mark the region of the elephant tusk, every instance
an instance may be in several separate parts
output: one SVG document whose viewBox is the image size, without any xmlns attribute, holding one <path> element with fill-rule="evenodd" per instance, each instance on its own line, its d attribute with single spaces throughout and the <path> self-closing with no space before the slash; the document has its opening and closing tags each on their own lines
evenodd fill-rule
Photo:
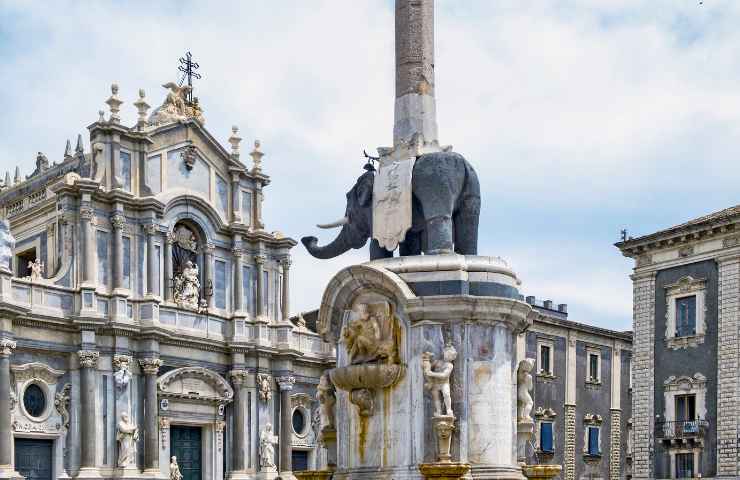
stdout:
<svg viewBox="0 0 740 480">
<path fill-rule="evenodd" d="M 349 220 L 346 216 L 334 222 L 325 224 L 317 224 L 317 227 L 323 229 L 328 229 L 340 227 L 349 223 Z"/>
</svg>

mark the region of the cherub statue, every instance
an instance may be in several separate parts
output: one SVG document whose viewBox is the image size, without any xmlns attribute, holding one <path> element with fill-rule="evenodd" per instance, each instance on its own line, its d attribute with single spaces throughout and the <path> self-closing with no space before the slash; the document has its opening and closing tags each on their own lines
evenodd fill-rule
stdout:
<svg viewBox="0 0 740 480">
<path fill-rule="evenodd" d="M 170 480 L 182 480 L 183 476 L 180 471 L 176 456 L 172 456 L 171 458 L 170 469 Z"/>
<path fill-rule="evenodd" d="M 454 346 L 448 342 L 443 351 L 443 359 L 432 362 L 433 354 L 429 352 L 425 352 L 422 356 L 422 363 L 423 373 L 426 381 L 425 386 L 431 393 L 434 405 L 434 416 L 454 416 L 452 405 L 450 383 L 450 377 L 454 367 L 453 363 L 457 356 L 457 352 Z M 444 413 L 442 410 L 442 401 L 444 401 Z"/>
<path fill-rule="evenodd" d="M 123 411 L 118 426 L 117 440 L 119 443 L 118 467 L 125 467 L 135 465 L 136 461 L 136 443 L 138 440 L 138 428 L 134 422 L 130 421 L 129 414 Z"/>
<path fill-rule="evenodd" d="M 271 470 L 275 468 L 274 457 L 275 452 L 274 445 L 278 443 L 278 437 L 273 434 L 271 424 L 267 423 L 260 435 L 260 465 L 263 470 Z"/>
<path fill-rule="evenodd" d="M 527 358 L 519 362 L 517 373 L 517 397 L 518 421 L 532 422 L 531 414 L 533 406 L 533 400 L 530 392 L 533 387 L 533 381 L 531 373 L 534 367 L 535 359 Z"/>
<path fill-rule="evenodd" d="M 381 340 L 380 327 L 377 317 L 370 314 L 368 305 L 364 304 L 359 304 L 353 309 L 354 317 L 343 328 L 341 332 L 341 337 L 342 341 L 346 346 L 351 363 L 361 363 L 373 359 L 377 352 Z"/>
<path fill-rule="evenodd" d="M 28 268 L 31 272 L 30 279 L 33 280 L 38 280 L 43 278 L 44 263 L 39 260 L 41 259 L 37 259 L 28 262 Z"/>
<path fill-rule="evenodd" d="M 316 397 L 320 405 L 320 429 L 333 429 L 335 421 L 335 413 L 334 409 L 336 402 L 335 389 L 331 382 L 330 377 L 328 372 L 325 372 L 320 378 L 320 379 L 317 389 Z"/>
</svg>

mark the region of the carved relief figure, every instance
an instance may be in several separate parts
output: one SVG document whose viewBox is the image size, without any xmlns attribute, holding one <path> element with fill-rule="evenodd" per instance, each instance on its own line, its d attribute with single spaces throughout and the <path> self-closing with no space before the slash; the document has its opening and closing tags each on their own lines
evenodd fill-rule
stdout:
<svg viewBox="0 0 740 480">
<path fill-rule="evenodd" d="M 179 86 L 173 82 L 169 82 L 161 86 L 169 90 L 161 106 L 154 110 L 149 119 L 149 124 L 154 126 L 167 123 L 171 123 L 189 118 L 195 118 L 204 124 L 204 119 L 202 115 L 202 111 L 196 98 L 191 105 L 187 102 L 186 97 L 191 88 L 187 85 Z"/>
<path fill-rule="evenodd" d="M 32 281 L 36 281 L 42 279 L 43 277 L 44 263 L 40 259 L 36 259 L 33 261 L 28 261 L 28 268 L 31 273 L 30 278 Z"/>
<path fill-rule="evenodd" d="M 260 465 L 263 470 L 271 470 L 275 468 L 274 456 L 275 452 L 274 445 L 278 443 L 278 437 L 273 434 L 271 424 L 267 423 L 260 435 Z"/>
<path fill-rule="evenodd" d="M 531 415 L 533 407 L 533 400 L 530 392 L 533 387 L 533 379 L 531 373 L 534 368 L 535 360 L 530 358 L 526 358 L 519 363 L 517 374 L 518 387 L 517 388 L 517 396 L 518 418 L 520 421 L 533 422 Z"/>
<path fill-rule="evenodd" d="M 179 306 L 193 310 L 197 310 L 199 306 L 199 300 L 200 286 L 198 266 L 188 259 L 181 273 L 175 276 L 175 288 L 174 295 L 175 301 Z"/>
<path fill-rule="evenodd" d="M 172 456 L 171 458 L 170 469 L 170 480 L 182 480 L 183 476 L 180 471 L 176 456 Z"/>
<path fill-rule="evenodd" d="M 335 414 L 334 410 L 336 402 L 335 390 L 331 382 L 328 371 L 321 376 L 317 389 L 316 397 L 320 405 L 320 429 L 335 429 Z"/>
<path fill-rule="evenodd" d="M 120 390 L 124 390 L 127 386 L 131 378 L 131 374 L 129 367 L 131 357 L 123 355 L 116 355 L 114 358 L 114 365 L 116 368 L 114 375 L 114 380 L 116 387 Z"/>
<path fill-rule="evenodd" d="M 454 367 L 453 363 L 457 356 L 457 352 L 455 348 L 452 344 L 447 344 L 444 349 L 443 354 L 443 359 L 432 362 L 433 354 L 429 352 L 424 353 L 422 357 L 422 363 L 423 373 L 426 381 L 425 386 L 431 393 L 434 406 L 434 416 L 454 416 L 452 405 L 450 386 L 450 377 Z M 442 409 L 442 400 L 444 403 L 444 412 Z"/>
<path fill-rule="evenodd" d="M 135 423 L 130 420 L 128 413 L 122 412 L 120 420 L 118 424 L 117 440 L 119 443 L 118 467 L 125 467 L 135 465 L 136 461 L 136 443 L 138 440 L 138 429 Z"/>
<path fill-rule="evenodd" d="M 264 402 L 268 402 L 272 397 L 272 392 L 270 380 L 269 376 L 265 374 L 258 374 L 257 379 L 260 397 Z"/>
<path fill-rule="evenodd" d="M 368 304 L 358 304 L 353 307 L 349 320 L 342 329 L 340 336 L 347 350 L 351 364 L 357 364 L 383 360 L 387 363 L 398 363 L 398 354 L 394 329 L 394 319 L 391 307 L 388 302 Z"/>
</svg>

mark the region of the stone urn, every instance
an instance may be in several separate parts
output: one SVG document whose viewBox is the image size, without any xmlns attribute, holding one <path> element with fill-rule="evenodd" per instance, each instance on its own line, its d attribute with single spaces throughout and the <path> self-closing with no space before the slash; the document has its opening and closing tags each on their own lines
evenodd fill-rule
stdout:
<svg viewBox="0 0 740 480">
<path fill-rule="evenodd" d="M 332 471 L 328 470 L 308 470 L 304 471 L 294 471 L 293 474 L 298 480 L 329 480 L 332 475 Z"/>
<path fill-rule="evenodd" d="M 562 465 L 522 465 L 522 471 L 526 477 L 531 480 L 547 480 L 552 479 L 558 475 L 559 475 L 562 470 Z"/>
<path fill-rule="evenodd" d="M 463 478 L 470 470 L 470 464 L 444 462 L 446 463 L 437 463 L 423 464 L 419 465 L 419 469 L 423 475 L 425 479 L 429 480 L 433 479 L 440 480 L 455 480 Z"/>
</svg>

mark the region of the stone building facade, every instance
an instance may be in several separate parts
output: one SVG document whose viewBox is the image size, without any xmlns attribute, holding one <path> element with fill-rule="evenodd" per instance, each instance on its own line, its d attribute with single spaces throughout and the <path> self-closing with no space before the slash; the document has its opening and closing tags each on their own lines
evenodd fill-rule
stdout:
<svg viewBox="0 0 740 480">
<path fill-rule="evenodd" d="M 203 111 L 185 88 L 169 83 L 166 99 L 150 116 L 143 90 L 135 103 L 139 117 L 135 126 L 122 125 L 117 85 L 106 102 L 110 110 L 89 126 L 89 150 L 80 135 L 74 150 L 68 142 L 63 158 L 51 164 L 40 152 L 33 172 L 24 179 L 7 175 L 0 196 L 0 208 L 16 241 L 10 262 L 0 269 L 0 478 L 113 478 L 168 478 L 174 455 L 185 479 L 290 477 L 290 471 L 320 466 L 323 462 L 317 439 L 315 390 L 323 370 L 334 362 L 334 349 L 308 328 L 289 321 L 290 250 L 297 242 L 265 229 L 262 214 L 263 191 L 270 181 L 262 168 L 262 153 L 256 141 L 248 167 L 240 154 L 238 130 L 234 126 L 225 149 L 204 126 Z M 259 446 L 269 423 L 278 443 Z"/>
<path fill-rule="evenodd" d="M 549 300 L 540 303 L 530 296 L 525 300 L 541 314 L 530 328 L 518 337 L 518 359 L 531 358 L 535 360 L 533 398 L 535 427 L 532 447 L 539 462 L 564 466 L 560 478 L 565 480 L 588 479 L 605 479 L 616 480 L 630 478 L 632 455 L 630 434 L 632 413 L 631 404 L 630 369 L 632 358 L 632 332 L 617 332 L 568 320 L 567 305 L 561 304 L 556 306 Z"/>
<path fill-rule="evenodd" d="M 633 376 L 634 478 L 678 478 L 691 477 L 736 479 L 740 474 L 740 460 L 738 456 L 740 398 L 738 324 L 738 299 L 740 295 L 740 207 L 733 207 L 654 233 L 616 243 L 623 254 L 636 262 L 633 275 L 634 329 L 635 334 Z"/>
</svg>

